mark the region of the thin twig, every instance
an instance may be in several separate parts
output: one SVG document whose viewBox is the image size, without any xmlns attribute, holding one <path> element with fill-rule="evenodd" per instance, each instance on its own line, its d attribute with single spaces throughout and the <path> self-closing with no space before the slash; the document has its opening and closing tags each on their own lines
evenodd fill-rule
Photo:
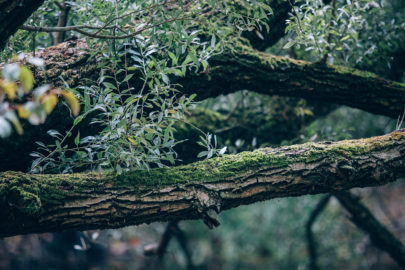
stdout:
<svg viewBox="0 0 405 270">
<path fill-rule="evenodd" d="M 298 26 L 301 33 L 304 34 L 303 30 L 302 29 L 300 19 L 298 14 L 294 6 L 290 0 L 288 0 L 289 3 L 291 7 L 297 18 Z"/>
</svg>

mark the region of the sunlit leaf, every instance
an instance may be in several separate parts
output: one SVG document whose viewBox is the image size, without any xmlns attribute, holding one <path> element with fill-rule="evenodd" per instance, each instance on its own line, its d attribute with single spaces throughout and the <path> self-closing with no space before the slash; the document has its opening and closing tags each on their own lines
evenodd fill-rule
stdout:
<svg viewBox="0 0 405 270">
<path fill-rule="evenodd" d="M 9 99 L 13 100 L 16 96 L 17 90 L 17 86 L 16 82 L 7 80 L 0 80 L 0 89 L 2 89 L 7 95 Z"/>
<path fill-rule="evenodd" d="M 19 117 L 23 119 L 27 119 L 29 117 L 30 113 L 30 111 L 29 111 L 24 107 L 26 106 L 20 105 L 18 106 L 17 107 L 17 112 Z"/>
<path fill-rule="evenodd" d="M 19 79 L 21 82 L 23 86 L 24 93 L 29 93 L 33 87 L 34 83 L 34 78 L 32 72 L 25 66 L 21 66 L 20 68 L 20 72 Z"/>
<path fill-rule="evenodd" d="M 74 94 L 72 92 L 68 91 L 61 91 L 61 93 L 71 109 L 74 116 L 76 116 L 79 114 L 80 110 L 80 104 L 78 100 Z"/>
<path fill-rule="evenodd" d="M 55 107 L 58 101 L 58 99 L 56 95 L 54 94 L 49 94 L 43 99 L 42 104 L 46 113 L 49 114 L 50 114 Z"/>
</svg>

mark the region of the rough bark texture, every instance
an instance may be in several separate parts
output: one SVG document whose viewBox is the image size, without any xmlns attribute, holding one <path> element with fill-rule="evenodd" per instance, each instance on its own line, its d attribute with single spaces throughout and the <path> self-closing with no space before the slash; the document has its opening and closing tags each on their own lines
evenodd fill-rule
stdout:
<svg viewBox="0 0 405 270">
<path fill-rule="evenodd" d="M 40 7 L 44 0 L 32 0 L 28 1 L 12 0 L 0 0 L 0 49 L 3 49 L 8 38 L 15 33 L 18 29 L 34 11 Z"/>
<path fill-rule="evenodd" d="M 135 171 L 119 176 L 93 173 L 64 175 L 33 175 L 15 172 L 0 173 L 0 238 L 20 234 L 67 230 L 82 230 L 114 228 L 158 221 L 202 218 L 211 221 L 207 211 L 212 209 L 218 212 L 238 206 L 272 198 L 304 195 L 336 191 L 359 187 L 381 185 L 405 176 L 405 131 L 402 130 L 383 136 L 366 139 L 336 142 L 310 143 L 272 149 L 266 148 L 234 155 L 229 155 L 183 166 L 145 171 Z"/>
<path fill-rule="evenodd" d="M 211 72 L 207 74 L 190 74 L 185 78 L 171 78 L 183 86 L 181 90 L 185 93 L 197 93 L 199 99 L 203 99 L 246 89 L 269 95 L 292 96 L 345 105 L 374 113 L 396 118 L 404 112 L 405 106 L 405 84 L 383 79 L 375 74 L 346 67 L 329 65 L 296 60 L 286 57 L 276 56 L 254 50 L 246 46 L 239 46 L 231 53 L 221 55 L 211 59 Z M 95 79 L 98 75 L 98 69 L 94 58 L 88 61 L 90 54 L 86 51 L 87 45 L 82 39 L 63 43 L 46 49 L 37 55 L 46 59 L 47 72 L 38 72 L 37 83 L 52 83 L 59 86 L 62 82 L 60 76 L 64 78 L 71 87 L 85 84 L 85 79 Z"/>
<path fill-rule="evenodd" d="M 351 219 L 356 226 L 361 229 L 369 235 L 371 240 L 373 244 L 382 250 L 386 251 L 397 264 L 403 269 L 405 269 L 405 248 L 403 244 L 388 230 L 384 227 L 362 203 L 355 196 L 348 192 L 339 192 L 334 194 L 335 196 L 346 210 L 351 214 Z"/>
</svg>

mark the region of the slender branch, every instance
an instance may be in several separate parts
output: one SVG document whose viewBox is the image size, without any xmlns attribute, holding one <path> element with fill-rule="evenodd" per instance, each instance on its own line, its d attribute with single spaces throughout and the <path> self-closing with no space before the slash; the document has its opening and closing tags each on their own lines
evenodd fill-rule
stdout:
<svg viewBox="0 0 405 270">
<path fill-rule="evenodd" d="M 162 260 L 165 252 L 170 241 L 170 240 L 174 234 L 175 229 L 178 221 L 172 221 L 167 224 L 164 232 L 158 244 L 152 244 L 144 247 L 144 255 L 149 256 L 156 255 L 158 256 L 160 260 Z"/>
<path fill-rule="evenodd" d="M 168 23 L 180 20 L 185 20 L 189 17 L 181 17 L 179 18 L 174 18 L 166 20 L 162 22 L 151 25 L 146 26 L 134 32 L 128 34 L 122 35 L 104 35 L 85 31 L 82 29 L 97 29 L 99 30 L 103 28 L 106 29 L 116 29 L 116 26 L 104 27 L 97 27 L 86 25 L 73 26 L 57 27 L 45 27 L 26 25 L 21 26 L 20 29 L 29 31 L 42 32 L 59 32 L 74 31 L 88 37 L 115 40 L 119 39 L 123 39 L 135 36 L 146 30 Z"/>
<path fill-rule="evenodd" d="M 403 269 L 405 269 L 405 248 L 398 238 L 395 237 L 384 225 L 379 222 L 367 208 L 359 200 L 359 199 L 349 192 L 338 192 L 333 194 L 345 209 L 351 214 L 351 221 L 359 228 L 369 235 L 372 243 L 381 250 L 386 251 L 395 262 Z"/>
<path fill-rule="evenodd" d="M 319 268 L 317 264 L 317 260 L 318 256 L 317 252 L 316 245 L 315 237 L 314 237 L 312 229 L 313 225 L 318 217 L 323 211 L 326 207 L 332 195 L 328 194 L 320 200 L 311 213 L 311 214 L 306 224 L 306 234 L 309 256 L 310 260 L 309 265 L 309 269 L 314 270 L 318 270 Z"/>
</svg>

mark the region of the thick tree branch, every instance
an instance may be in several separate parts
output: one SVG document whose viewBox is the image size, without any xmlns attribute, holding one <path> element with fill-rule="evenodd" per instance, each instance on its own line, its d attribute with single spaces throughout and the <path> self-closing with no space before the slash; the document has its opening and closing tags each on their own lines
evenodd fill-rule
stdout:
<svg viewBox="0 0 405 270">
<path fill-rule="evenodd" d="M 270 95 L 292 96 L 345 105 L 363 110 L 396 118 L 404 112 L 405 106 L 405 84 L 384 79 L 372 73 L 341 66 L 335 66 L 296 60 L 286 57 L 281 57 L 256 51 L 246 46 L 240 46 L 232 53 L 224 54 L 211 59 L 212 68 L 210 74 L 190 74 L 184 78 L 172 78 L 173 82 L 178 82 L 183 86 L 182 91 L 186 93 L 197 93 L 199 98 L 203 99 L 246 89 Z M 51 82 L 55 85 L 61 84 L 60 75 L 64 78 L 71 87 L 82 85 L 85 79 L 91 78 L 96 79 L 98 71 L 94 58 L 88 61 L 90 55 L 87 51 L 87 44 L 82 40 L 65 42 L 49 48 L 36 54 L 45 59 L 48 68 L 46 72 L 38 72 L 37 83 Z"/>
<path fill-rule="evenodd" d="M 296 196 L 336 191 L 359 187 L 381 185 L 405 176 L 405 130 L 383 136 L 366 139 L 336 142 L 314 143 L 277 148 L 265 148 L 252 152 L 246 152 L 236 155 L 229 155 L 183 166 L 145 171 L 135 171 L 119 176 L 108 174 L 91 173 L 64 175 L 33 175 L 15 172 L 0 173 L 0 237 L 29 233 L 36 233 L 49 231 L 105 229 L 158 221 L 203 218 L 208 216 L 207 212 L 212 209 L 218 212 L 235 207 L 277 197 Z"/>
<path fill-rule="evenodd" d="M 315 100 L 344 105 L 374 113 L 396 118 L 404 112 L 405 106 L 405 84 L 387 80 L 380 77 L 375 74 L 346 67 L 306 62 L 259 52 L 245 46 L 241 46 L 232 54 L 218 56 L 211 60 L 212 69 L 210 74 L 195 76 L 191 81 L 187 78 L 181 81 L 185 92 L 193 91 L 199 94 L 199 98 L 204 98 L 243 89 L 255 91 L 263 94 L 300 97 Z"/>
</svg>

